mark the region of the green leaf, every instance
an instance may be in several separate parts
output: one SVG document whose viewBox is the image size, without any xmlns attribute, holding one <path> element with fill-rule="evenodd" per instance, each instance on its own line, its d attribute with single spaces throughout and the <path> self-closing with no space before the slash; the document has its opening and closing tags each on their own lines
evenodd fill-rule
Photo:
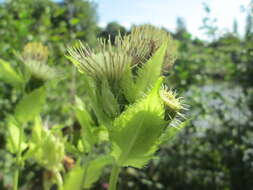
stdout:
<svg viewBox="0 0 253 190">
<path fill-rule="evenodd" d="M 108 128 L 104 127 L 106 126 L 101 125 L 100 126 L 95 128 L 94 131 L 93 131 L 97 138 L 97 142 L 96 143 L 100 144 L 106 142 L 104 141 L 109 141 L 109 137 Z"/>
<path fill-rule="evenodd" d="M 99 104 L 98 97 L 98 92 L 96 90 L 96 85 L 92 79 L 84 73 L 82 76 L 84 81 L 84 87 L 88 96 L 89 101 L 93 110 L 94 111 L 97 118 L 100 124 L 108 124 L 108 126 L 110 122 L 110 118 L 105 114 L 101 108 L 101 105 Z"/>
<path fill-rule="evenodd" d="M 173 139 L 181 130 L 182 129 L 188 125 L 191 119 L 189 119 L 181 123 L 177 126 L 171 126 L 167 127 L 167 128 L 161 137 L 161 139 L 160 139 L 162 144 L 164 144 L 168 142 L 168 141 Z"/>
<path fill-rule="evenodd" d="M 108 130 L 105 126 L 101 125 L 96 127 L 90 115 L 85 106 L 85 105 L 80 98 L 76 97 L 76 109 L 75 107 L 76 113 L 76 117 L 80 124 L 82 128 L 81 129 L 81 142 L 80 140 L 79 143 L 79 147 L 83 149 L 85 152 L 89 152 L 91 147 L 95 144 L 98 144 L 108 140 Z M 82 144 L 81 146 L 80 141 Z"/>
<path fill-rule="evenodd" d="M 32 129 L 32 140 L 36 143 L 38 143 L 42 141 L 43 135 L 43 127 L 42 122 L 40 117 L 36 117 L 35 120 L 34 125 Z"/>
<path fill-rule="evenodd" d="M 59 138 L 54 136 L 51 132 L 51 131 L 45 128 L 41 125 L 37 125 L 37 127 L 33 132 L 33 136 L 30 148 L 31 148 L 29 152 L 26 156 L 27 158 L 30 157 L 34 158 L 40 165 L 44 167 L 53 171 L 55 171 L 59 170 L 62 166 L 62 161 L 64 157 L 65 153 L 65 148 L 62 139 Z M 38 139 L 34 139 L 34 137 L 39 137 Z"/>
<path fill-rule="evenodd" d="M 22 135 L 23 136 L 21 144 L 21 151 L 25 149 L 27 146 L 27 145 L 24 140 L 24 133 L 22 134 L 20 134 L 20 126 L 15 122 L 14 118 L 9 118 L 8 125 L 8 130 L 7 143 L 7 147 L 10 152 L 15 154 L 16 153 L 18 152 L 19 147 L 19 143 L 20 135 Z"/>
<path fill-rule="evenodd" d="M 0 79 L 1 79 L 6 82 L 14 86 L 15 87 L 20 86 L 23 82 L 24 84 L 24 81 L 20 75 L 9 65 L 11 64 L 1 59 L 0 60 Z"/>
<path fill-rule="evenodd" d="M 80 146 L 79 148 L 77 143 L 77 146 L 69 142 L 65 142 L 64 144 L 65 146 L 66 152 L 70 153 L 74 155 L 79 156 L 81 154 L 83 153 L 81 152 L 80 151 Z M 79 144 L 79 141 L 78 142 Z"/>
<path fill-rule="evenodd" d="M 43 87 L 33 91 L 29 94 L 25 95 L 17 105 L 15 109 L 15 116 L 17 120 L 21 123 L 25 123 L 32 120 L 37 116 L 38 116 L 41 110 L 44 103 L 45 103 L 46 93 L 44 88 Z"/>
<path fill-rule="evenodd" d="M 90 188 L 94 182 L 96 182 L 99 178 L 105 166 L 106 166 L 112 163 L 112 158 L 109 156 L 101 156 L 96 159 L 89 162 L 89 165 L 87 170 L 86 173 L 84 168 L 87 166 L 80 167 L 82 166 L 78 165 L 73 169 L 70 172 L 67 176 L 65 183 L 63 186 L 62 190 L 80 190 L 83 188 Z"/>
<path fill-rule="evenodd" d="M 87 171 L 87 175 L 84 182 L 84 188 L 89 188 L 91 187 L 93 183 L 97 181 L 101 175 L 104 168 L 106 166 L 112 163 L 112 157 L 107 155 L 108 156 L 101 156 L 96 159 L 91 161 L 89 164 L 88 170 Z"/>
<path fill-rule="evenodd" d="M 137 99 L 142 97 L 147 91 L 153 87 L 155 83 L 159 78 L 160 77 L 163 65 L 164 58 L 166 51 L 168 42 L 164 42 L 163 44 L 157 51 L 148 61 L 148 62 L 144 64 L 142 68 L 139 68 L 137 77 L 135 82 L 130 66 L 126 67 L 125 71 L 122 78 L 121 83 L 122 89 L 125 96 L 127 100 L 131 103 L 132 103 Z"/>
<path fill-rule="evenodd" d="M 118 102 L 114 95 L 111 91 L 110 87 L 106 79 L 102 82 L 101 91 L 101 97 L 98 99 L 102 100 L 101 103 L 104 109 L 104 112 L 111 118 L 113 118 L 117 116 L 120 112 L 120 110 Z"/>
<path fill-rule="evenodd" d="M 156 52 L 148 61 L 148 62 L 143 65 L 143 67 L 138 70 L 138 76 L 136 80 L 136 86 L 137 98 L 139 98 L 143 96 L 150 88 L 152 88 L 161 75 L 161 73 L 163 65 L 164 58 L 166 51 L 168 42 L 167 41 L 162 44 L 162 45 Z"/>
<path fill-rule="evenodd" d="M 82 188 L 83 182 L 83 178 L 84 172 L 83 168 L 78 165 L 74 168 L 73 168 L 67 176 L 65 180 L 65 182 L 63 186 L 62 190 L 81 190 Z"/>
<path fill-rule="evenodd" d="M 95 140 L 96 138 L 93 133 L 92 130 L 91 119 L 89 113 L 84 109 L 76 108 L 76 117 L 78 120 L 82 128 L 81 130 L 82 134 L 81 133 L 82 141 L 83 145 L 85 146 L 84 148 L 86 149 L 85 152 L 89 152 L 91 147 L 95 144 Z"/>
<path fill-rule="evenodd" d="M 74 25 L 78 24 L 80 21 L 80 19 L 76 18 L 72 18 L 70 21 L 71 24 Z"/>
<path fill-rule="evenodd" d="M 127 65 L 121 81 L 122 90 L 125 97 L 128 101 L 128 102 L 133 103 L 135 101 L 136 97 L 136 88 L 133 76 L 130 65 Z"/>
<path fill-rule="evenodd" d="M 34 124 L 32 128 L 32 133 L 31 138 L 29 142 L 29 149 L 25 154 L 23 157 L 24 161 L 25 160 L 29 158 L 32 158 L 36 153 L 39 149 L 42 143 L 43 139 L 44 138 L 45 138 L 43 131 L 43 129 L 42 122 L 40 117 L 36 117 L 34 121 Z"/>
<path fill-rule="evenodd" d="M 155 150 L 160 137 L 165 125 L 164 118 L 164 109 L 159 94 L 159 90 L 163 79 L 159 79 L 155 86 L 149 94 L 144 98 L 137 103 L 131 106 L 115 120 L 114 125 L 110 132 L 110 138 L 111 138 L 113 147 L 112 154 L 115 158 L 118 165 L 123 166 L 131 166 L 140 168 L 147 163 L 148 160 L 152 157 Z"/>
<path fill-rule="evenodd" d="M 88 96 L 89 101 L 93 110 L 94 111 L 96 116 L 100 123 L 101 125 L 102 123 L 105 124 L 110 125 L 110 118 L 105 114 L 101 108 L 101 102 L 99 102 L 100 95 L 97 89 L 97 87 L 93 79 L 86 73 L 82 71 L 81 65 L 78 61 L 70 56 L 66 56 L 78 69 L 82 74 L 83 72 L 82 78 L 85 82 L 84 83 L 84 87 Z"/>
</svg>

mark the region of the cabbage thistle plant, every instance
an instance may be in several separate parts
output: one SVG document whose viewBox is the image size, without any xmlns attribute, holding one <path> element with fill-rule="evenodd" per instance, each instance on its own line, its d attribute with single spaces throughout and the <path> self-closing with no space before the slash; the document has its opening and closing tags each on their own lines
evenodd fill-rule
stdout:
<svg viewBox="0 0 253 190">
<path fill-rule="evenodd" d="M 115 45 L 112 45 L 110 41 L 98 40 L 99 44 L 97 48 L 93 49 L 81 42 L 77 45 L 68 49 L 69 54 L 67 57 L 78 69 L 82 73 L 86 92 L 85 96 L 77 100 L 77 117 L 82 126 L 82 145 L 84 150 L 88 156 L 93 154 L 94 146 L 102 142 L 98 135 L 102 133 L 109 138 L 102 139 L 110 144 L 110 150 L 103 160 L 108 160 L 105 165 L 112 164 L 112 169 L 109 184 L 109 190 L 115 190 L 119 174 L 122 167 L 129 167 L 142 168 L 153 158 L 160 145 L 172 138 L 179 130 L 183 126 L 179 119 L 183 117 L 185 107 L 181 97 L 177 97 L 176 93 L 168 88 L 164 83 L 163 73 L 167 73 L 175 61 L 176 55 L 176 43 L 166 31 L 149 25 L 134 27 L 129 35 L 116 37 Z M 71 172 L 67 180 L 63 189 L 80 189 L 85 188 L 89 172 L 93 172 L 90 168 L 94 160 L 88 159 L 84 162 L 79 162 Z M 75 180 L 75 186 L 71 186 Z"/>
<path fill-rule="evenodd" d="M 45 190 L 50 190 L 55 184 L 59 190 L 76 190 L 89 189 L 99 178 L 106 166 L 112 166 L 109 182 L 109 190 L 115 190 L 120 172 L 123 167 L 144 168 L 153 157 L 160 146 L 173 138 L 187 122 L 180 122 L 186 109 L 182 99 L 164 83 L 164 75 L 169 72 L 176 58 L 176 43 L 166 31 L 149 25 L 144 25 L 133 28 L 130 34 L 125 36 L 118 35 L 115 40 L 115 44 L 111 44 L 110 40 L 106 41 L 99 38 L 97 47 L 92 49 L 87 45 L 80 42 L 75 46 L 69 48 L 67 57 L 78 69 L 82 74 L 84 82 L 85 94 L 76 98 L 76 105 L 73 105 L 76 117 L 81 127 L 77 134 L 64 134 L 60 125 L 47 126 L 39 115 L 46 102 L 47 88 L 51 81 L 55 82 L 60 73 L 48 65 L 48 49 L 40 43 L 33 42 L 26 45 L 23 51 L 18 56 L 22 63 L 15 69 L 7 62 L 0 58 L 0 79 L 19 90 L 21 95 L 12 113 L 5 118 L 8 126 L 8 134 L 6 138 L 6 148 L 13 156 L 15 160 L 15 165 L 13 173 L 13 190 L 18 190 L 20 184 L 19 180 L 27 160 L 32 160 L 43 168 L 44 173 L 43 186 Z"/>
</svg>

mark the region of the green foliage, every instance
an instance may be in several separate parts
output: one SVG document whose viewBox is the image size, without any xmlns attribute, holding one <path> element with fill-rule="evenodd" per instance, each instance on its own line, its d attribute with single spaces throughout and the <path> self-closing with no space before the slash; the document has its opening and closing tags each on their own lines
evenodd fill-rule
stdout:
<svg viewBox="0 0 253 190">
<path fill-rule="evenodd" d="M 31 92 L 31 93 L 24 96 L 17 105 L 15 109 L 15 117 L 18 121 L 18 122 L 22 123 L 22 124 L 32 120 L 40 113 L 43 105 L 44 105 L 46 96 L 45 89 L 42 87 Z"/>
<path fill-rule="evenodd" d="M 153 175 L 157 176 L 157 183 L 163 184 L 164 187 L 169 186 L 174 189 L 178 189 L 191 186 L 194 189 L 211 189 L 215 188 L 226 189 L 236 189 L 242 186 L 246 189 L 250 189 L 252 185 L 251 177 L 252 173 L 252 166 L 249 165 L 252 164 L 251 143 L 248 143 L 252 138 L 251 112 L 247 106 L 248 101 L 240 87 L 227 85 L 215 84 L 217 85 L 207 85 L 201 88 L 193 87 L 187 92 L 187 97 L 191 103 L 191 107 L 195 107 L 193 113 L 194 119 L 187 124 L 189 125 L 179 137 L 175 139 L 173 143 L 168 144 L 160 153 L 160 157 L 159 162 L 154 163 L 157 173 L 153 173 L 146 178 L 151 179 Z M 177 179 L 179 182 L 167 181 L 168 177 L 174 180 Z M 172 170 L 163 169 L 172 166 Z M 151 169 L 147 169 L 145 173 L 149 173 Z M 184 178 L 178 178 L 178 176 L 184 176 Z M 152 189 L 153 185 L 147 189 Z M 202 178 L 206 180 L 198 180 Z M 173 154 L 173 157 L 168 156 Z M 238 173 L 243 174 L 239 176 Z"/>
<path fill-rule="evenodd" d="M 8 131 L 7 146 L 8 150 L 12 153 L 17 154 L 19 149 L 19 143 L 21 136 L 24 136 L 24 132 L 20 130 L 20 126 L 16 123 L 15 119 L 10 117 L 8 123 Z M 20 148 L 22 151 L 26 149 L 24 148 L 27 148 L 27 144 L 26 144 L 24 139 L 22 139 L 21 142 L 21 148 Z M 23 134 L 20 134 L 21 133 Z"/>
<path fill-rule="evenodd" d="M 122 78 L 122 79 L 121 83 L 123 87 L 124 85 L 123 92 L 125 96 L 129 102 L 133 102 L 144 95 L 154 84 L 158 79 L 159 78 L 162 71 L 163 62 L 165 54 L 167 47 L 167 42 L 165 42 L 154 55 L 145 65 L 138 70 L 138 73 L 136 77 L 135 76 L 131 74 L 131 67 L 126 67 L 126 70 Z M 136 78 L 136 80 L 133 79 Z"/>
<path fill-rule="evenodd" d="M 159 96 L 159 91 L 161 86 L 161 80 L 159 80 L 152 91 L 143 99 L 133 105 L 129 106 L 126 111 L 121 114 L 114 122 L 113 125 L 114 125 L 110 132 L 110 138 L 112 141 L 113 146 L 113 150 L 112 154 L 115 158 L 118 165 L 121 166 L 131 166 L 141 168 L 152 158 L 153 154 L 157 148 L 159 138 L 164 128 L 164 113 L 163 106 L 161 100 Z"/>
<path fill-rule="evenodd" d="M 73 39 L 81 39 L 87 42 L 93 47 L 96 42 L 96 38 L 98 31 L 97 23 L 96 6 L 94 3 L 81 0 L 67 0 L 59 2 L 48 0 L 13 0 L 9 1 L 1 1 L 0 6 L 0 31 L 1 37 L 0 48 L 1 59 L 10 62 L 16 72 L 21 70 L 20 57 L 13 56 L 20 53 L 25 45 L 30 42 L 40 42 L 48 46 L 49 58 L 47 62 L 47 66 L 41 64 L 36 70 L 39 71 L 44 70 L 44 76 L 51 75 L 48 71 L 48 67 L 52 68 L 53 65 L 57 65 L 57 74 L 62 74 L 56 79 L 67 79 L 60 82 L 61 88 L 55 88 L 51 87 L 51 92 L 48 96 L 48 101 L 54 104 L 53 107 L 46 105 L 44 110 L 51 115 L 52 122 L 59 122 L 64 120 L 68 125 L 72 125 L 74 121 L 74 117 L 67 117 L 69 114 L 73 116 L 69 108 L 74 101 L 75 91 L 83 92 L 82 88 L 83 82 L 78 74 L 74 72 L 69 72 L 73 68 L 67 62 L 64 56 L 66 51 L 65 47 L 72 43 Z M 3 112 L 11 113 L 11 106 L 15 105 L 17 100 L 7 98 L 11 93 L 13 97 L 19 97 L 18 91 L 13 90 L 4 84 L 1 79 L 0 83 L 1 93 L 1 99 L 4 99 L 4 102 L 0 102 L 1 107 L 0 112 L 1 119 L 5 113 Z M 37 85 L 42 82 L 32 78 L 33 83 L 29 86 Z M 37 64 L 29 64 L 33 67 Z M 63 92 L 69 92 L 68 96 Z"/>
<path fill-rule="evenodd" d="M 66 179 L 62 189 L 65 190 L 69 190 L 73 189 L 80 190 L 82 188 L 83 184 L 83 179 L 84 171 L 82 167 L 78 166 L 77 166 L 73 169 L 71 170 Z"/>
<path fill-rule="evenodd" d="M 176 138 L 177 133 L 178 135 L 179 130 L 181 130 L 188 125 L 189 125 L 190 119 L 187 120 L 181 123 L 177 126 L 175 127 L 171 126 L 166 128 L 166 130 L 163 134 L 160 139 L 161 143 L 166 144 L 170 139 L 170 141 L 175 138 Z"/>
<path fill-rule="evenodd" d="M 95 113 L 98 120 L 98 122 L 104 123 L 108 124 L 110 122 L 110 118 L 100 109 L 101 105 L 98 98 L 101 97 L 97 92 L 97 89 L 95 89 L 96 85 L 89 76 L 85 76 L 84 74 L 83 79 L 85 83 L 84 84 L 85 89 L 87 89 L 86 94 L 87 92 L 87 98 L 89 101 L 90 106 L 91 108 L 94 112 Z"/>
<path fill-rule="evenodd" d="M 15 87 L 20 87 L 23 83 L 24 82 L 22 76 L 19 75 L 21 74 L 19 74 L 11 67 L 10 63 L 7 62 L 1 59 L 0 60 L 0 79 L 14 86 Z"/>
<path fill-rule="evenodd" d="M 157 51 L 154 55 L 143 67 L 138 70 L 138 75 L 136 81 L 136 85 L 135 87 L 137 96 L 136 99 L 142 97 L 155 83 L 159 78 L 161 74 L 163 65 L 163 63 L 168 43 L 169 42 L 164 42 L 163 44 Z M 132 93 L 134 92 L 130 92 L 128 93 Z"/>
<path fill-rule="evenodd" d="M 62 140 L 54 135 L 53 130 L 50 131 L 43 126 L 39 117 L 37 117 L 34 124 L 32 132 L 32 138 L 30 144 L 30 149 L 27 154 L 26 157 L 31 157 L 35 159 L 38 163 L 47 169 L 55 172 L 62 169 L 62 166 L 61 161 L 63 160 L 64 154 L 64 145 Z"/>
<path fill-rule="evenodd" d="M 77 117 L 83 128 L 86 133 L 83 137 L 88 137 L 82 142 L 87 149 L 86 151 L 92 153 L 92 145 L 97 144 L 94 140 L 93 126 L 92 128 L 90 118 L 92 114 L 94 122 L 97 121 L 96 128 L 103 126 L 108 127 L 109 137 L 109 142 L 112 147 L 112 154 L 114 158 L 113 167 L 110 179 L 110 189 L 115 189 L 120 168 L 119 167 L 131 166 L 141 168 L 150 160 L 160 144 L 161 135 L 165 129 L 166 124 L 171 123 L 175 116 L 168 118 L 165 115 L 167 106 L 176 116 L 179 112 L 182 106 L 175 107 L 166 105 L 166 100 L 160 97 L 160 91 L 163 80 L 160 76 L 164 65 L 173 63 L 173 51 L 167 47 L 173 47 L 173 41 L 165 31 L 148 25 L 137 27 L 127 36 L 123 36 L 116 37 L 115 46 L 114 48 L 111 42 L 100 41 L 98 49 L 91 50 L 88 46 L 81 43 L 77 46 L 68 49 L 70 56 L 67 56 L 84 76 L 87 92 L 87 108 L 82 110 L 77 110 Z M 171 93 L 168 101 L 176 102 L 175 94 Z M 160 35 L 159 40 L 154 40 L 154 35 Z M 135 40 L 139 41 L 141 44 L 137 44 Z M 177 101 L 178 105 L 182 102 Z M 137 53 L 132 50 L 138 50 Z M 126 81 L 130 78 L 130 82 Z"/>
<path fill-rule="evenodd" d="M 91 161 L 88 166 L 87 171 L 82 167 L 79 165 L 72 169 L 66 178 L 66 181 L 63 186 L 62 190 L 73 190 L 71 189 L 79 190 L 83 188 L 88 189 L 92 186 L 94 182 L 96 182 L 102 173 L 103 170 L 106 165 L 111 164 L 112 160 L 111 157 L 107 156 L 101 156 Z"/>
<path fill-rule="evenodd" d="M 113 118 L 117 116 L 120 112 L 120 107 L 118 102 L 116 98 L 110 89 L 110 87 L 107 81 L 106 80 L 102 82 L 101 87 L 101 98 L 105 99 L 107 101 L 102 101 L 101 103 L 104 109 L 104 113 L 105 111 L 109 117 Z"/>
<path fill-rule="evenodd" d="M 93 122 L 89 114 L 85 108 L 81 100 L 79 98 L 77 103 L 78 107 L 76 109 L 76 116 L 82 128 L 82 134 L 83 132 L 82 141 L 84 146 L 84 150 L 88 152 L 90 151 L 91 147 L 95 144 L 96 138 L 95 134 L 94 133 L 94 127 L 95 127 Z"/>
<path fill-rule="evenodd" d="M 93 185 L 93 183 L 97 181 L 101 175 L 103 171 L 104 167 L 110 164 L 112 164 L 112 158 L 109 156 L 101 156 L 93 160 L 89 163 L 89 167 L 87 169 L 87 174 L 85 179 L 84 180 L 83 185 L 84 183 L 84 188 L 88 189 L 89 188 Z"/>
<path fill-rule="evenodd" d="M 176 32 L 172 36 L 179 41 L 172 40 L 168 32 L 149 25 L 137 26 L 128 31 L 115 22 L 102 29 L 97 27 L 96 22 L 95 4 L 88 1 L 78 0 L 65 0 L 58 3 L 47 0 L 13 0 L 0 3 L 0 32 L 1 36 L 0 85 L 0 189 L 9 189 L 16 182 L 12 180 L 18 168 L 20 174 L 18 186 L 21 189 L 102 189 L 101 184 L 108 180 L 108 166 L 113 166 L 114 176 L 111 181 L 116 181 L 119 166 L 133 166 L 121 171 L 119 189 L 176 189 L 237 190 L 243 188 L 247 190 L 252 188 L 253 139 L 252 124 L 252 77 L 253 73 L 252 60 L 252 9 L 247 9 L 245 35 L 238 37 L 236 22 L 232 31 L 219 36 L 215 18 L 210 17 L 211 9 L 206 5 L 206 16 L 203 20 L 203 29 L 210 41 L 194 39 L 187 29 L 183 19 L 178 19 Z M 167 75 L 164 79 L 169 87 L 179 89 L 179 94 L 185 96 L 187 104 L 190 104 L 190 119 L 180 123 L 175 122 L 182 119 L 183 102 L 176 94 L 174 90 L 158 86 L 154 87 L 161 73 Z M 68 59 L 75 64 L 82 73 L 77 73 L 65 60 L 66 46 L 72 45 L 74 39 L 83 40 L 83 44 L 77 44 L 75 54 L 67 55 Z M 174 67 L 177 44 L 179 48 L 178 58 Z M 96 35 L 105 39 L 96 41 Z M 38 42 L 46 44 L 47 48 Z M 183 127 L 183 132 L 177 135 Z"/>
</svg>

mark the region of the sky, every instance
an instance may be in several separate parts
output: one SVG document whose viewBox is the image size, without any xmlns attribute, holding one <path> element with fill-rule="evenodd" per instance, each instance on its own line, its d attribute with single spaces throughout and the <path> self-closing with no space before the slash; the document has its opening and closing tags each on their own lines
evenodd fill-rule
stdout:
<svg viewBox="0 0 253 190">
<path fill-rule="evenodd" d="M 251 0 L 92 0 L 97 3 L 98 7 L 99 25 L 103 27 L 109 22 L 115 21 L 128 28 L 134 24 L 139 24 L 148 23 L 167 28 L 171 31 L 174 31 L 176 27 L 176 18 L 180 17 L 184 18 L 188 30 L 195 36 L 202 38 L 204 37 L 204 31 L 199 29 L 203 22 L 201 21 L 206 14 L 203 8 L 203 2 L 206 2 L 209 6 L 211 10 L 211 18 L 217 18 L 217 25 L 221 31 L 232 30 L 233 22 L 235 18 L 238 22 L 238 29 L 242 35 L 244 29 L 245 23 L 245 19 L 246 13 L 241 10 L 240 6 L 248 6 Z"/>
</svg>

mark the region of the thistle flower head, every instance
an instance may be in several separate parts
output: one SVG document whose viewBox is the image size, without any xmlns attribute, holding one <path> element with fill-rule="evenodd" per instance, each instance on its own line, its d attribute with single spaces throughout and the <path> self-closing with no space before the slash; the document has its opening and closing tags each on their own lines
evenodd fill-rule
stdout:
<svg viewBox="0 0 253 190">
<path fill-rule="evenodd" d="M 34 42 L 26 44 L 21 55 L 21 59 L 24 64 L 31 74 L 33 78 L 38 79 L 44 81 L 46 81 L 50 79 L 55 78 L 56 74 L 56 71 L 47 65 L 46 63 L 48 59 L 48 48 L 40 43 Z"/>
<path fill-rule="evenodd" d="M 168 48 L 167 48 L 165 57 L 164 62 L 165 68 L 169 68 L 168 64 L 169 65 L 171 66 L 174 62 L 176 58 L 176 54 L 177 48 L 176 44 L 168 33 L 164 30 L 155 27 L 150 25 L 142 25 L 144 26 L 140 26 L 134 27 L 129 35 L 124 37 L 120 36 L 116 38 L 116 46 L 121 49 L 122 49 L 133 58 L 133 65 L 140 64 L 141 64 L 147 61 L 158 49 L 165 41 L 168 41 Z"/>
<path fill-rule="evenodd" d="M 40 43 L 34 42 L 26 44 L 23 50 L 22 54 L 22 58 L 24 62 L 35 61 L 42 62 L 46 62 L 48 58 L 48 48 Z"/>
<path fill-rule="evenodd" d="M 180 116 L 183 117 L 183 114 L 182 116 L 181 111 L 186 109 L 184 103 L 183 105 L 182 97 L 177 97 L 177 95 L 175 91 L 169 90 L 165 87 L 160 90 L 160 96 L 163 101 L 170 120 L 174 119 L 176 116 Z"/>
<path fill-rule="evenodd" d="M 80 71 L 85 73 L 89 75 L 94 79 L 98 81 L 102 81 L 105 79 L 110 83 L 114 83 L 120 80 L 124 72 L 126 65 L 131 63 L 131 58 L 124 52 L 112 46 L 109 40 L 108 43 L 100 38 L 98 48 L 92 51 L 88 46 L 81 43 L 81 42 L 75 47 L 68 48 L 68 52 L 72 61 L 73 59 Z"/>
</svg>

